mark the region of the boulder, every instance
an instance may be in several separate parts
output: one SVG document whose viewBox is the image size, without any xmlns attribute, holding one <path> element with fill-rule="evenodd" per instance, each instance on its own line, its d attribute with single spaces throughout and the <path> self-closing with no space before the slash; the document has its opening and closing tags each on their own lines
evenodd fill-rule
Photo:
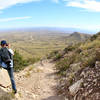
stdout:
<svg viewBox="0 0 100 100">
<path fill-rule="evenodd" d="M 3 69 L 0 69 L 0 86 L 5 88 L 9 86 L 10 86 L 11 83 L 10 80 L 8 73 L 5 69 L 1 68 Z"/>
<path fill-rule="evenodd" d="M 70 94 L 74 96 L 78 91 L 80 88 L 83 81 L 83 79 L 82 79 L 78 81 L 71 86 L 70 85 L 69 90 Z"/>
<path fill-rule="evenodd" d="M 79 63 L 71 64 L 70 67 L 73 72 L 76 72 L 80 70 L 81 69 L 80 65 L 81 65 L 80 61 Z"/>
</svg>

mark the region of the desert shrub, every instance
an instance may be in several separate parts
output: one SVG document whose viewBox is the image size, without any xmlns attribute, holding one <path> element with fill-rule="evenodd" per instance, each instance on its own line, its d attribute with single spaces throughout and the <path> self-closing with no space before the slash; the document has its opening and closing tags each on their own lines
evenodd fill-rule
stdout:
<svg viewBox="0 0 100 100">
<path fill-rule="evenodd" d="M 81 53 L 82 51 L 82 49 L 81 48 L 77 48 L 76 51 L 76 53 Z"/>
<path fill-rule="evenodd" d="M 88 42 L 84 44 L 83 44 L 79 47 L 83 50 L 85 50 L 88 49 L 86 50 L 94 48 L 99 48 L 100 46 L 100 40 L 95 40 L 92 42 Z"/>
<path fill-rule="evenodd" d="M 64 50 L 66 53 L 70 51 L 72 51 L 76 48 L 74 47 L 76 46 L 70 45 L 69 46 L 64 49 Z"/>
<path fill-rule="evenodd" d="M 53 59 L 55 61 L 60 59 L 61 57 L 62 59 L 63 53 L 57 53 Z"/>
<path fill-rule="evenodd" d="M 81 66 L 82 68 L 87 67 L 94 67 L 95 65 L 96 60 L 96 56 L 91 56 L 89 57 L 83 61 Z"/>
<path fill-rule="evenodd" d="M 88 50 L 84 50 L 84 53 L 83 51 L 81 55 L 82 55 L 81 65 L 83 68 L 86 67 L 94 67 L 95 66 L 95 62 L 98 60 L 100 60 L 100 53 L 98 52 L 98 48 L 97 50 L 95 49 L 92 49 Z"/>
<path fill-rule="evenodd" d="M 83 58 L 82 55 L 81 55 L 77 53 L 76 53 L 74 61 L 74 63 L 78 63 L 81 62 Z"/>
<path fill-rule="evenodd" d="M 40 60 L 40 58 L 36 58 L 32 57 L 34 58 L 28 58 L 26 61 L 28 65 L 33 64 L 38 61 Z"/>
<path fill-rule="evenodd" d="M 28 65 L 27 61 L 23 59 L 23 57 L 18 53 L 20 52 L 15 51 L 14 60 L 14 71 L 18 71 L 24 69 L 24 67 Z"/>
<path fill-rule="evenodd" d="M 50 59 L 54 57 L 58 54 L 59 51 L 55 50 L 56 51 L 52 51 L 48 56 L 47 54 L 47 59 Z"/>
<path fill-rule="evenodd" d="M 97 39 L 100 39 L 100 32 L 98 32 L 98 33 L 92 36 L 91 36 L 90 40 L 93 41 Z"/>
<path fill-rule="evenodd" d="M 82 67 L 94 67 L 95 65 L 96 60 L 97 61 L 100 61 L 100 49 L 94 50 L 94 49 L 90 51 L 91 52 L 87 51 L 88 55 L 89 56 L 84 56 L 84 60 L 82 62 Z"/>
<path fill-rule="evenodd" d="M 90 39 L 92 41 L 96 40 L 96 39 L 98 36 L 97 35 L 93 35 Z"/>
<path fill-rule="evenodd" d="M 100 61 L 100 49 L 99 49 L 97 50 L 96 51 L 96 55 L 95 53 L 96 57 L 96 61 Z"/>
<path fill-rule="evenodd" d="M 73 51 L 77 49 L 79 46 L 80 48 L 81 42 L 75 44 L 69 45 L 63 50 L 67 53 L 70 51 Z"/>
<path fill-rule="evenodd" d="M 66 73 L 66 70 L 71 66 L 69 65 L 73 64 L 76 58 L 76 54 L 74 54 L 72 55 L 67 57 L 63 59 L 62 59 L 56 63 L 56 66 L 55 66 L 58 73 L 58 74 L 63 75 L 67 74 Z"/>
<path fill-rule="evenodd" d="M 18 71 L 22 70 L 27 66 L 34 63 L 40 59 L 33 58 L 27 59 L 27 60 L 22 57 L 22 55 L 20 55 L 18 51 L 15 51 L 14 60 L 14 70 L 15 72 Z"/>
<path fill-rule="evenodd" d="M 58 74 L 64 75 L 64 71 L 67 71 L 65 70 L 69 68 L 70 63 L 67 62 L 67 59 L 64 59 L 62 60 L 58 62 L 57 61 L 56 67 Z"/>
</svg>

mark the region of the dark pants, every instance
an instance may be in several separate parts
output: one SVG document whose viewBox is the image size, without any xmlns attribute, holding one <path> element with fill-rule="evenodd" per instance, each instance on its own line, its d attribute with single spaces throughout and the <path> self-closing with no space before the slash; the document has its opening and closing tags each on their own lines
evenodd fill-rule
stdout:
<svg viewBox="0 0 100 100">
<path fill-rule="evenodd" d="M 16 91 L 16 86 L 13 73 L 13 67 L 11 67 L 11 68 L 7 70 L 11 81 L 12 87 L 13 90 Z"/>
</svg>

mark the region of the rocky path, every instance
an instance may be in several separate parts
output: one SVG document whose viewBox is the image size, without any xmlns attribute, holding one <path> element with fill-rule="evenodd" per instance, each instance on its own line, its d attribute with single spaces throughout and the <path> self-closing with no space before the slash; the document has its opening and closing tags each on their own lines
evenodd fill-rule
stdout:
<svg viewBox="0 0 100 100">
<path fill-rule="evenodd" d="M 18 93 L 16 94 L 16 98 L 18 98 L 18 100 L 63 100 L 63 98 L 59 96 L 57 96 L 56 91 L 57 82 L 57 78 L 55 74 L 54 65 L 55 64 L 49 63 L 51 62 L 44 60 L 46 61 L 42 61 L 42 63 L 34 64 L 36 65 L 31 65 L 27 68 L 21 72 L 15 75 L 16 83 L 17 83 Z"/>
</svg>

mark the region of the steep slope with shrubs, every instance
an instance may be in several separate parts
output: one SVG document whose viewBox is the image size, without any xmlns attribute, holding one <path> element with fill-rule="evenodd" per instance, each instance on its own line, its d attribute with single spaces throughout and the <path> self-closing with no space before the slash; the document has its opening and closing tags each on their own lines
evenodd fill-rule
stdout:
<svg viewBox="0 0 100 100">
<path fill-rule="evenodd" d="M 85 42 L 72 45 L 70 45 L 67 47 L 62 51 L 55 51 L 51 53 L 48 57 L 49 58 L 53 59 L 53 60 L 56 64 L 55 66 L 58 74 L 60 78 L 58 88 L 58 94 L 64 95 L 66 99 L 67 100 L 100 100 L 100 32 L 95 35 L 94 35 L 89 39 L 86 41 Z"/>
</svg>

